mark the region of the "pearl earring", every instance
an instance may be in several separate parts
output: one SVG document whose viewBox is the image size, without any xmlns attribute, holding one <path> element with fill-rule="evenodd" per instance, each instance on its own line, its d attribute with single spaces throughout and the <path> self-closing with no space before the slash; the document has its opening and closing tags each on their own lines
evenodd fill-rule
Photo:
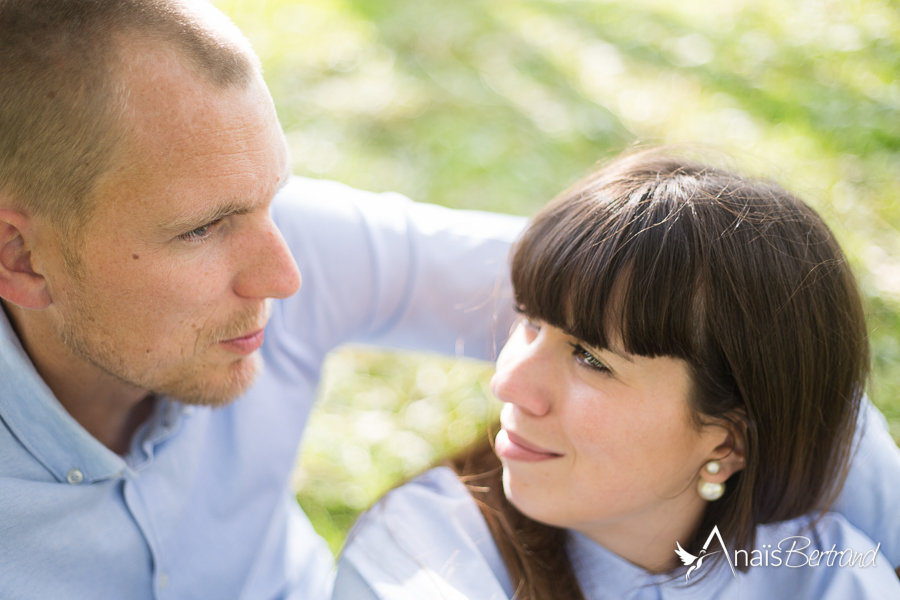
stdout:
<svg viewBox="0 0 900 600">
<path fill-rule="evenodd" d="M 725 483 L 720 483 L 708 482 L 701 479 L 698 482 L 698 493 L 704 500 L 711 501 L 718 500 L 724 494 L 725 488 Z"/>
<path fill-rule="evenodd" d="M 701 478 L 698 482 L 698 493 L 704 500 L 711 501 L 718 500 L 724 494 L 725 488 L 725 484 L 706 481 Z M 711 474 L 716 474 L 720 472 L 721 468 L 719 461 L 709 461 L 704 467 L 707 472 Z"/>
</svg>

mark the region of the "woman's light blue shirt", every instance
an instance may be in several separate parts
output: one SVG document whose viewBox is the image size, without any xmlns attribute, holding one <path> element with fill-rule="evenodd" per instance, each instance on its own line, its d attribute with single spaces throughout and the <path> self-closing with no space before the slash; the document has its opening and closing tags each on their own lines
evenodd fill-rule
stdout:
<svg viewBox="0 0 900 600">
<path fill-rule="evenodd" d="M 449 600 L 512 600 L 513 588 L 496 546 L 474 500 L 449 467 L 433 469 L 412 482 L 390 493 L 361 519 L 351 535 L 341 559 L 333 599 L 338 600 L 420 600 L 439 597 Z M 844 600 L 900 598 L 900 582 L 880 545 L 850 524 L 841 514 L 828 513 L 813 525 L 807 517 L 758 528 L 755 548 L 761 549 L 760 561 L 768 549 L 770 566 L 752 566 L 747 573 L 733 570 L 722 560 L 690 585 L 685 585 L 685 571 L 662 575 L 649 573 L 573 531 L 568 548 L 580 584 L 588 600 L 612 599 L 647 600 L 682 600 L 706 598 L 774 598 Z M 837 566 L 842 559 L 835 557 L 830 568 L 826 558 L 817 566 L 804 565 L 804 556 L 831 549 L 863 552 L 865 566 Z M 782 544 L 781 566 L 777 566 L 772 551 Z M 802 540 L 791 536 L 802 536 L 810 541 L 806 548 Z M 793 555 L 784 555 L 787 549 L 794 549 Z M 753 557 L 740 555 L 741 562 Z"/>
</svg>

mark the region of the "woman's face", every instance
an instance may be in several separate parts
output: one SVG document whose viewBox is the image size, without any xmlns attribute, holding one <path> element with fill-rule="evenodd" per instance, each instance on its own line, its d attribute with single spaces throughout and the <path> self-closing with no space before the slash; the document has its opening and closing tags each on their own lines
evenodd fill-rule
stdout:
<svg viewBox="0 0 900 600">
<path fill-rule="evenodd" d="M 616 551 L 612 537 L 671 530 L 674 522 L 692 531 L 706 504 L 696 492 L 696 484 L 704 463 L 729 454 L 731 438 L 725 428 L 716 426 L 698 427 L 691 419 L 688 401 L 690 380 L 687 362 L 671 357 L 649 358 L 628 354 L 616 347 L 606 350 L 589 347 L 561 329 L 523 318 L 499 356 L 491 387 L 496 396 L 505 403 L 495 449 L 503 462 L 505 494 L 520 511 L 534 520 L 579 531 Z"/>
</svg>

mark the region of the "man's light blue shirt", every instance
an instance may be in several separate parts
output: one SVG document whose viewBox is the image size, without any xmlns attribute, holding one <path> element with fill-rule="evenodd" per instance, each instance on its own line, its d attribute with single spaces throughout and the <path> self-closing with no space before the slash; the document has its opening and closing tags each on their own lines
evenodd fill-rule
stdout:
<svg viewBox="0 0 900 600">
<path fill-rule="evenodd" d="M 0 310 L 0 599 L 15 599 L 313 599 L 330 597 L 333 574 L 331 554 L 298 506 L 289 482 L 302 434 L 310 413 L 325 353 L 350 340 L 492 359 L 511 322 L 508 282 L 500 280 L 509 244 L 522 228 L 523 219 L 416 204 L 398 196 L 367 194 L 337 184 L 295 178 L 273 203 L 273 215 L 297 261 L 304 281 L 299 294 L 275 304 L 262 349 L 264 371 L 245 395 L 223 409 L 184 406 L 169 398 L 160 398 L 152 416 L 137 433 L 127 456 L 119 456 L 95 440 L 64 410 L 34 368 L 4 313 Z"/>
</svg>

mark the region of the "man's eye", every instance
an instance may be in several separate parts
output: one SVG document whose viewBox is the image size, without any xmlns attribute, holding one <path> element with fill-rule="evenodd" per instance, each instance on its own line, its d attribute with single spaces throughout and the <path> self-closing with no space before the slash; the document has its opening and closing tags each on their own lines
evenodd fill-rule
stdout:
<svg viewBox="0 0 900 600">
<path fill-rule="evenodd" d="M 573 350 L 573 354 L 578 362 L 591 369 L 603 372 L 610 372 L 610 370 L 603 362 L 598 359 L 580 344 L 571 343 Z"/>
<path fill-rule="evenodd" d="M 208 238 L 212 229 L 219 221 L 216 221 L 197 228 L 179 236 L 183 241 L 194 242 L 202 241 Z"/>
</svg>

